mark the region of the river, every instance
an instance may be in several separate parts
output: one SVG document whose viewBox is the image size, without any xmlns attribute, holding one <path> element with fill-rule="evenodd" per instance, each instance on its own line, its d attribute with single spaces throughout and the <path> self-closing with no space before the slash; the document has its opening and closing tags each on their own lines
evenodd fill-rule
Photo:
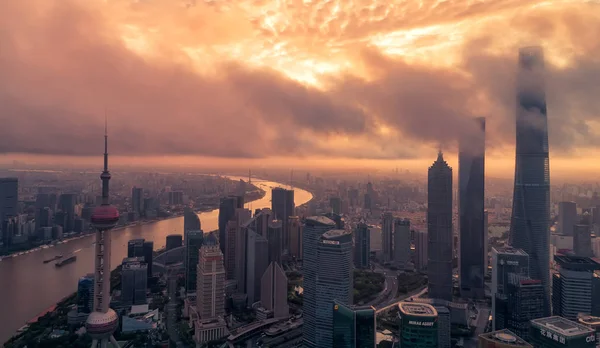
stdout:
<svg viewBox="0 0 600 348">
<path fill-rule="evenodd" d="M 0 343 L 7 341 L 22 325 L 77 290 L 78 279 L 85 274 L 93 272 L 94 261 L 92 244 L 95 240 L 94 235 L 18 256 L 3 259 L 0 263 Z M 132 239 L 141 238 L 154 242 L 155 250 L 164 247 L 167 234 L 183 234 L 183 216 L 115 230 L 112 234 L 112 254 L 111 261 L 114 269 L 127 254 L 127 242 Z M 290 187 L 276 182 L 258 181 L 253 183 L 267 192 L 263 198 L 246 204 L 248 209 L 271 208 L 271 187 Z M 218 229 L 218 209 L 199 214 L 203 231 L 207 232 Z M 58 254 L 66 255 L 75 252 L 77 256 L 77 261 L 59 268 L 55 267 L 54 262 L 43 264 L 43 260 L 49 259 Z M 294 187 L 296 207 L 312 200 L 312 193 Z M 241 177 L 229 177 L 233 180 L 239 180 Z"/>
</svg>

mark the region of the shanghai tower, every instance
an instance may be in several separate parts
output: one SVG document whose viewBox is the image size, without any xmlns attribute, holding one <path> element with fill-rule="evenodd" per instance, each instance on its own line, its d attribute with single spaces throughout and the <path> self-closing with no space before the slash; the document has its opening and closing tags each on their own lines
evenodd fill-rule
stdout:
<svg viewBox="0 0 600 348">
<path fill-rule="evenodd" d="M 428 290 L 430 298 L 452 301 L 452 287 L 453 289 L 452 276 L 453 269 L 452 262 L 453 255 L 452 200 L 453 195 L 452 186 L 452 170 L 444 159 L 441 150 L 437 159 L 428 170 L 428 202 L 427 215 L 428 237 Z"/>
<path fill-rule="evenodd" d="M 475 118 L 473 127 L 460 139 L 459 158 L 459 213 L 460 239 L 459 258 L 460 290 L 461 298 L 483 299 L 485 295 L 484 278 L 486 271 L 486 257 L 485 252 L 486 248 L 484 215 L 485 163 L 485 118 Z"/>
<path fill-rule="evenodd" d="M 526 47 L 519 50 L 519 62 L 517 84 L 516 141 L 516 155 L 514 192 L 510 232 L 510 242 L 513 247 L 522 249 L 530 256 L 529 269 L 529 277 L 541 280 L 544 287 L 544 315 L 550 315 L 549 224 L 550 195 L 549 170 L 549 157 L 547 115 L 544 85 L 544 62 L 543 51 L 541 47 Z"/>
</svg>

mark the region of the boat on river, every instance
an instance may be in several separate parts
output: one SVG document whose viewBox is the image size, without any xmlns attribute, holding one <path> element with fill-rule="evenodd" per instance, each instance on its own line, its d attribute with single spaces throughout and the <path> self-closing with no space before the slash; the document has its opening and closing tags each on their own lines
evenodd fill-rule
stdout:
<svg viewBox="0 0 600 348">
<path fill-rule="evenodd" d="M 63 255 L 57 255 L 53 257 L 54 258 L 48 259 L 43 261 L 44 264 L 63 258 Z"/>
<path fill-rule="evenodd" d="M 73 255 L 69 257 L 62 260 L 61 260 L 54 265 L 57 267 L 61 267 L 65 265 L 70 263 L 75 262 L 77 257 L 74 255 Z"/>
</svg>

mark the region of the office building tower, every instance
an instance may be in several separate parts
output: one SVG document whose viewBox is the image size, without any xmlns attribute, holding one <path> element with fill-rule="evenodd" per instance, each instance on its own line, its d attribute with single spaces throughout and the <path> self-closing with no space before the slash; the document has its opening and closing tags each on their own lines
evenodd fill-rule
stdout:
<svg viewBox="0 0 600 348">
<path fill-rule="evenodd" d="M 438 314 L 438 348 L 451 348 L 451 315 L 450 311 L 447 306 L 441 305 L 433 305 Z"/>
<path fill-rule="evenodd" d="M 289 251 L 289 255 L 297 259 L 302 259 L 302 226 L 299 217 L 295 216 L 290 216 L 288 219 L 288 229 L 290 237 L 290 242 Z"/>
<path fill-rule="evenodd" d="M 128 249 L 127 256 L 128 258 L 139 257 L 143 257 L 144 255 L 144 250 L 143 248 L 145 239 L 134 239 L 129 241 L 128 242 Z"/>
<path fill-rule="evenodd" d="M 185 236 L 185 231 L 191 230 L 196 231 L 201 230 L 201 222 L 198 215 L 189 207 L 185 207 L 184 210 L 184 234 Z"/>
<path fill-rule="evenodd" d="M 44 212 L 44 208 L 49 208 L 50 204 L 49 193 L 39 193 L 36 195 L 35 210 L 35 219 L 36 223 L 35 228 L 37 232 L 41 227 L 47 227 L 50 225 L 42 225 L 42 216 L 41 216 Z M 0 221 L 4 221 L 1 218 Z M 91 218 L 91 212 L 90 215 Z"/>
<path fill-rule="evenodd" d="M 224 286 L 225 280 L 225 272 L 222 252 L 221 252 L 216 240 L 212 243 L 207 243 L 200 248 L 200 258 L 197 269 L 197 287 L 196 296 L 198 314 L 202 320 L 224 316 L 225 312 L 225 290 Z"/>
<path fill-rule="evenodd" d="M 529 256 L 522 250 L 509 247 L 496 247 L 492 249 L 492 283 L 491 287 L 492 309 L 492 318 L 493 316 L 492 330 L 499 330 L 507 327 L 503 324 L 500 326 L 496 326 L 497 318 L 500 316 L 505 317 L 496 308 L 499 301 L 507 301 L 509 277 L 511 273 L 521 276 L 527 277 L 529 273 Z"/>
<path fill-rule="evenodd" d="M 438 348 L 438 314 L 435 308 L 429 304 L 410 302 L 401 302 L 398 304 L 399 334 L 399 339 L 400 347 L 405 348 Z"/>
<path fill-rule="evenodd" d="M 225 256 L 225 261 L 226 279 L 232 279 L 235 277 L 236 257 L 236 243 L 238 227 L 239 227 L 237 221 L 234 219 L 227 222 L 226 229 L 225 251 L 224 258 Z"/>
<path fill-rule="evenodd" d="M 488 217 L 489 217 L 487 209 L 484 213 L 484 239 L 483 237 L 484 243 L 484 273 L 488 273 L 487 272 L 489 268 L 489 249 L 490 247 L 488 234 L 489 232 Z"/>
<path fill-rule="evenodd" d="M 585 257 L 593 257 L 591 232 L 589 225 L 582 224 L 578 224 L 573 226 L 573 251 L 576 256 Z"/>
<path fill-rule="evenodd" d="M 460 293 L 463 298 L 478 299 L 483 299 L 484 295 L 485 258 L 484 254 L 486 245 L 484 229 L 484 198 L 485 138 L 485 118 L 476 118 L 476 125 L 460 140 L 459 159 L 459 225 L 460 229 L 459 240 L 459 275 Z"/>
<path fill-rule="evenodd" d="M 86 321 L 86 329 L 92 338 L 91 348 L 96 348 L 99 344 L 101 348 L 107 347 L 109 342 L 116 348 L 120 348 L 112 333 L 117 329 L 119 322 L 118 314 L 114 310 L 109 307 L 111 295 L 110 277 L 111 271 L 111 238 L 110 231 L 119 222 L 119 213 L 117 209 L 109 203 L 109 183 L 111 176 L 108 170 L 108 138 L 105 131 L 104 169 L 100 177 L 102 181 L 102 204 L 95 209 L 91 219 L 92 224 L 96 227 L 95 261 L 94 286 L 94 303 L 93 301 L 94 310 L 88 317 Z"/>
<path fill-rule="evenodd" d="M 66 217 L 66 221 L 63 227 L 65 232 L 74 232 L 75 208 L 77 198 L 75 194 L 60 194 L 59 205 L 60 210 L 64 213 Z"/>
<path fill-rule="evenodd" d="M 530 338 L 528 342 L 532 344 L 534 348 L 595 348 L 596 346 L 594 330 L 588 327 L 562 317 L 556 316 L 537 319 L 531 321 Z"/>
<path fill-rule="evenodd" d="M 167 251 L 183 246 L 183 236 L 179 234 L 171 234 L 173 235 L 168 235 L 166 238 L 166 245 L 165 250 Z"/>
<path fill-rule="evenodd" d="M 313 216 L 305 219 L 305 223 L 303 231 L 303 304 L 303 342 L 308 347 L 318 348 L 317 341 L 317 324 L 316 320 L 317 312 L 317 297 L 318 293 L 317 284 L 317 272 L 321 266 L 318 261 L 317 249 L 321 241 L 321 237 L 326 232 L 335 229 L 335 222 L 328 218 L 320 216 Z"/>
<path fill-rule="evenodd" d="M 227 223 L 231 220 L 235 218 L 235 213 L 237 208 L 243 208 L 243 200 L 236 196 L 229 196 L 221 199 L 219 207 L 218 225 L 219 233 L 218 235 L 221 251 L 224 255 L 226 252 L 226 233 Z"/>
<path fill-rule="evenodd" d="M 368 226 L 362 221 L 357 224 L 355 229 L 354 236 L 354 262 L 355 268 L 360 269 L 368 269 L 370 265 L 370 231 Z"/>
<path fill-rule="evenodd" d="M 331 309 L 334 299 L 343 304 L 349 305 L 353 303 L 353 278 L 352 255 L 352 237 L 351 233 L 343 230 L 332 230 L 324 233 L 317 247 L 317 256 L 318 266 L 316 282 L 316 304 L 315 321 L 316 325 L 315 340 L 316 347 L 333 347 L 333 313 Z"/>
<path fill-rule="evenodd" d="M 271 262 L 262 276 L 261 279 L 260 299 L 262 307 L 271 312 L 274 318 L 287 318 L 289 315 L 289 308 L 287 303 L 288 285 L 288 280 L 285 273 L 278 262 Z"/>
<path fill-rule="evenodd" d="M 154 245 L 152 241 L 145 241 L 143 245 L 143 252 L 144 262 L 146 263 L 147 267 L 147 277 L 150 278 L 153 276 L 153 266 L 152 268 L 153 260 L 153 247 Z"/>
<path fill-rule="evenodd" d="M 170 193 L 169 191 L 168 197 L 169 205 L 173 206 L 174 205 L 182 205 L 184 202 L 184 196 L 182 191 L 171 191 Z"/>
<path fill-rule="evenodd" d="M 396 219 L 394 223 L 394 263 L 400 270 L 404 270 L 408 269 L 411 255 L 410 254 L 411 239 L 410 226 L 410 221 L 407 219 Z"/>
<path fill-rule="evenodd" d="M 341 214 L 341 212 L 342 202 L 340 197 L 330 197 L 330 204 L 331 212 L 334 214 Z"/>
<path fill-rule="evenodd" d="M 580 324 L 590 328 L 595 331 L 596 335 L 595 341 L 596 343 L 596 347 L 600 347 L 600 317 L 592 316 L 583 314 L 579 314 L 577 322 Z"/>
<path fill-rule="evenodd" d="M 543 306 L 543 294 L 544 290 L 543 285 L 540 280 L 533 280 L 510 272 L 506 291 L 506 295 L 496 295 L 496 313 L 497 317 L 494 322 L 496 326 L 496 330 L 503 329 L 508 329 L 514 332 L 525 340 L 529 339 L 530 320 L 544 317 Z"/>
<path fill-rule="evenodd" d="M 252 224 L 250 226 L 253 230 L 262 236 L 267 238 L 268 224 L 274 219 L 274 215 L 270 208 L 265 208 L 263 209 L 257 209 L 255 212 Z"/>
<path fill-rule="evenodd" d="M 437 159 L 428 170 L 428 206 L 427 215 L 428 237 L 428 290 L 430 298 L 442 299 L 448 301 L 452 301 L 452 272 L 453 246 L 452 217 L 452 170 L 444 160 L 442 152 L 440 151 Z"/>
<path fill-rule="evenodd" d="M 415 252 L 415 256 L 414 261 L 416 270 L 421 271 L 425 270 L 427 268 L 428 256 L 428 249 L 427 251 L 428 243 L 428 236 L 427 232 L 420 231 L 416 230 L 414 236 Z"/>
<path fill-rule="evenodd" d="M 572 320 L 576 320 L 579 313 L 599 315 L 593 312 L 593 304 L 600 302 L 600 293 L 593 290 L 600 290 L 600 288 L 596 288 L 597 284 L 598 286 L 600 265 L 595 259 L 584 257 L 557 255 L 554 258 L 559 268 L 559 272 L 554 274 L 553 279 L 553 314 Z"/>
<path fill-rule="evenodd" d="M 202 230 L 185 230 L 184 241 L 186 248 L 185 266 L 186 278 L 186 293 L 190 294 L 196 292 L 197 280 L 197 267 L 199 260 L 199 251 L 203 244 L 204 234 Z"/>
<path fill-rule="evenodd" d="M 577 214 L 577 207 L 575 202 L 559 202 L 558 228 L 558 232 L 564 235 L 569 236 L 573 236 L 573 230 L 574 226 L 577 222 L 578 215 Z"/>
<path fill-rule="evenodd" d="M 14 236 L 18 234 L 19 224 L 18 217 L 14 216 L 15 217 L 5 217 L 5 218 L 0 225 L 2 233 L 2 241 L 5 248 L 10 246 L 13 244 L 13 240 Z M 43 238 L 47 240 L 50 238 Z"/>
<path fill-rule="evenodd" d="M 376 313 L 374 307 L 370 306 L 359 307 L 355 306 L 350 306 L 339 301 L 334 301 L 332 305 L 333 311 L 333 339 L 334 345 L 331 347 L 342 348 L 376 348 Z"/>
<path fill-rule="evenodd" d="M 92 312 L 93 308 L 94 294 L 94 274 L 88 274 L 80 278 L 78 282 L 77 299 L 77 313 L 83 313 L 88 314 Z"/>
<path fill-rule="evenodd" d="M 391 212 L 387 212 L 383 214 L 382 221 L 382 246 L 383 258 L 384 262 L 389 262 L 393 260 L 393 242 L 394 218 Z"/>
<path fill-rule="evenodd" d="M 532 346 L 523 339 L 518 336 L 509 330 L 505 329 L 486 333 L 479 335 L 478 340 L 478 348 L 527 348 Z"/>
<path fill-rule="evenodd" d="M 132 189 L 132 211 L 138 215 L 139 216 L 143 216 L 144 210 L 144 205 L 143 207 L 144 199 L 144 193 L 142 188 L 134 187 Z"/>
<path fill-rule="evenodd" d="M 146 304 L 147 275 L 147 265 L 144 261 L 144 257 L 133 257 L 129 258 L 125 258 L 122 263 L 121 278 L 121 302 L 126 306 Z"/>
<path fill-rule="evenodd" d="M 274 220 L 269 223 L 267 233 L 267 238 L 269 246 L 269 263 L 276 262 L 280 264 L 282 260 L 283 246 L 283 222 L 280 220 Z"/>
<path fill-rule="evenodd" d="M 546 108 L 543 73 L 544 69 L 543 50 L 539 47 L 528 47 L 520 49 L 519 56 L 519 66 L 517 98 L 518 102 L 516 122 L 516 152 L 515 181 L 510 233 L 510 242 L 513 247 L 522 249 L 529 255 L 530 277 L 541 280 L 546 290 L 544 308 L 546 315 L 550 315 L 550 258 L 549 251 L 550 195 L 549 158 L 547 124 Z"/>
<path fill-rule="evenodd" d="M 247 259 L 247 244 L 248 246 L 247 238 L 249 227 L 248 227 L 252 222 L 253 218 L 245 223 L 240 225 L 236 240 L 236 258 L 235 275 L 234 275 L 237 285 L 237 293 L 245 293 L 247 280 L 246 281 Z"/>
<path fill-rule="evenodd" d="M 294 190 L 281 188 L 272 188 L 272 209 L 275 219 L 282 221 L 283 225 L 282 234 L 283 232 L 282 242 L 284 249 L 288 249 L 289 245 L 289 232 L 287 229 L 288 224 L 288 220 L 290 216 L 295 216 Z"/>
<path fill-rule="evenodd" d="M 261 235 L 250 229 L 247 229 L 246 264 L 246 284 L 245 288 L 249 306 L 260 300 L 260 295 L 261 279 L 269 264 L 269 245 L 267 239 Z"/>
</svg>

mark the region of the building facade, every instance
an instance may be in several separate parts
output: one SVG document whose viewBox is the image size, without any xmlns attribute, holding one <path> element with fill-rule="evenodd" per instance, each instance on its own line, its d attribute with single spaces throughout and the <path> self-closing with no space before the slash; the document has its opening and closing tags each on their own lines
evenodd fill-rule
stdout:
<svg viewBox="0 0 600 348">
<path fill-rule="evenodd" d="M 354 233 L 354 264 L 357 269 L 365 269 L 369 268 L 370 264 L 370 231 L 368 227 L 365 223 L 361 221 L 356 227 Z"/>
<path fill-rule="evenodd" d="M 398 269 L 403 270 L 408 270 L 411 257 L 410 249 L 411 245 L 411 241 L 410 222 L 408 219 L 396 219 L 394 223 L 394 244 L 393 248 L 394 254 L 394 262 Z"/>
<path fill-rule="evenodd" d="M 197 281 L 197 267 L 199 260 L 199 251 L 202 246 L 204 238 L 204 234 L 202 230 L 186 230 L 185 232 L 184 241 L 186 248 L 185 266 L 186 274 L 186 293 L 192 293 L 196 291 Z"/>
<path fill-rule="evenodd" d="M 588 327 L 561 317 L 553 316 L 532 320 L 530 331 L 530 338 L 529 342 L 536 348 L 596 348 L 596 340 L 595 331 Z"/>
<path fill-rule="evenodd" d="M 333 339 L 334 343 L 333 347 L 340 348 L 376 348 L 376 315 L 374 307 L 357 307 L 349 306 L 338 301 L 334 301 L 333 306 Z"/>
<path fill-rule="evenodd" d="M 382 221 L 382 244 L 383 262 L 389 262 L 393 260 L 393 241 L 394 219 L 392 213 L 388 212 L 383 214 Z"/>
<path fill-rule="evenodd" d="M 275 219 L 282 221 L 282 244 L 284 249 L 289 249 L 289 231 L 287 230 L 289 217 L 295 215 L 294 190 L 282 188 L 272 188 L 272 209 Z"/>
<path fill-rule="evenodd" d="M 573 235 L 573 230 L 574 226 L 577 222 L 578 215 L 577 214 L 577 207 L 575 202 L 566 201 L 564 202 L 559 202 L 558 228 L 558 232 L 562 234 L 562 235 L 571 236 Z"/>
<path fill-rule="evenodd" d="M 529 277 L 529 256 L 522 250 L 509 247 L 499 247 L 497 248 L 492 248 L 492 283 L 491 287 L 492 309 L 493 322 L 492 326 L 492 330 L 498 330 L 506 328 L 504 323 L 496 327 L 497 318 L 504 318 L 504 313 L 497 311 L 496 306 L 499 301 L 507 301 L 508 292 L 509 278 L 511 273 L 521 276 Z"/>
<path fill-rule="evenodd" d="M 200 248 L 199 261 L 197 268 L 197 286 L 196 295 L 197 311 L 199 316 L 202 320 L 225 316 L 225 290 L 224 286 L 226 275 L 223 259 L 223 255 L 217 243 L 207 243 Z"/>
<path fill-rule="evenodd" d="M 405 348 L 438 348 L 438 314 L 434 307 L 428 304 L 408 302 L 401 302 L 398 304 L 399 330 L 399 339 L 400 347 Z"/>
<path fill-rule="evenodd" d="M 134 305 L 140 305 L 148 303 L 146 295 L 147 291 L 147 265 L 144 261 L 144 257 L 133 257 L 129 258 L 125 258 L 122 263 L 121 276 L 121 302 L 124 304 L 129 306 Z"/>
<path fill-rule="evenodd" d="M 262 276 L 261 281 L 261 306 L 272 312 L 274 318 L 287 318 L 289 315 L 289 307 L 287 303 L 288 285 L 288 281 L 285 272 L 277 262 L 271 262 Z"/>
</svg>

